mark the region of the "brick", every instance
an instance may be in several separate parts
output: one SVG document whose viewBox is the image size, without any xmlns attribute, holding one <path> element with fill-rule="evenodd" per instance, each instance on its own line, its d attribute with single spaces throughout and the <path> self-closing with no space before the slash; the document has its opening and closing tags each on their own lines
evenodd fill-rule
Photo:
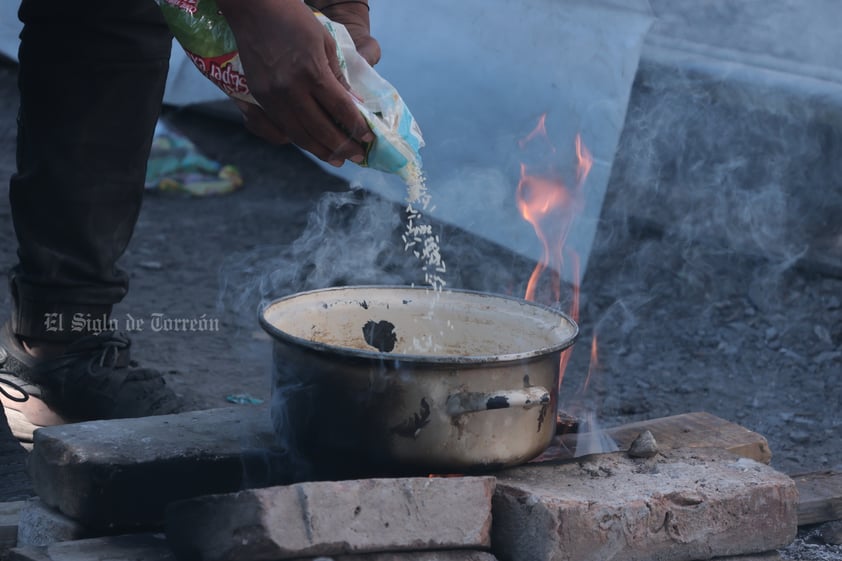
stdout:
<svg viewBox="0 0 842 561">
<path fill-rule="evenodd" d="M 267 409 L 236 407 L 145 418 L 90 422 L 44 428 L 36 432 L 29 464 L 34 489 L 44 502 L 92 529 L 126 529 L 162 525 L 165 507 L 169 502 L 207 494 L 232 492 L 244 487 L 288 483 L 284 456 L 274 446 L 275 437 Z"/>
<path fill-rule="evenodd" d="M 771 451 L 765 437 L 739 425 L 705 412 L 693 412 L 666 417 L 641 421 L 606 429 L 603 434 L 614 440 L 620 450 L 626 450 L 639 435 L 645 431 L 650 431 L 654 437 L 660 450 L 667 450 L 681 448 L 718 448 L 767 464 L 771 461 Z M 579 439 L 588 439 L 589 433 L 564 432 L 555 438 L 546 451 L 532 462 L 572 459 L 577 448 Z M 569 423 L 561 426 L 562 430 L 571 430 Z"/>
<path fill-rule="evenodd" d="M 46 546 L 57 542 L 77 540 L 84 538 L 91 537 L 92 532 L 78 522 L 47 506 L 39 498 L 28 500 L 21 511 L 17 534 L 17 546 Z"/>
<path fill-rule="evenodd" d="M 799 526 L 807 525 L 842 519 L 842 472 L 836 471 L 817 472 L 793 475 L 792 477 L 799 491 Z"/>
<path fill-rule="evenodd" d="M 493 504 L 493 552 L 503 561 L 541 560 L 612 561 L 687 561 L 770 551 L 788 544 L 794 539 L 797 529 L 797 489 L 790 478 L 761 463 L 717 449 L 673 450 L 648 460 L 634 460 L 621 453 L 597 455 L 560 463 L 534 464 L 500 472 Z"/>
<path fill-rule="evenodd" d="M 48 546 L 29 546 L 12 549 L 9 553 L 9 561 L 132 561 L 136 560 L 151 561 L 177 561 L 166 542 L 165 537 L 161 534 L 144 533 L 105 537 L 55 543 Z"/>
<path fill-rule="evenodd" d="M 173 504 L 167 510 L 166 533 L 174 550 L 184 559 L 208 561 L 243 559 L 262 561 L 310 556 L 462 548 L 487 548 L 490 544 L 491 502 L 495 481 L 492 477 L 369 479 L 334 482 L 315 482 L 243 491 L 231 494 L 202 497 Z"/>
</svg>

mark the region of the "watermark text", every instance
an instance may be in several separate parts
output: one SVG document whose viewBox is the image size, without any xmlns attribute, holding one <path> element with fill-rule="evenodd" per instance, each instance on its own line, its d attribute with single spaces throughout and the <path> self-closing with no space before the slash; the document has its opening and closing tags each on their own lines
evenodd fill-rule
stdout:
<svg viewBox="0 0 842 561">
<path fill-rule="evenodd" d="M 219 318 L 210 317 L 206 314 L 192 317 L 183 317 L 170 315 L 159 312 L 155 312 L 143 317 L 126 314 L 121 317 L 113 317 L 105 314 L 99 315 L 84 313 L 65 314 L 61 313 L 45 313 L 43 324 L 46 332 L 100 333 L 107 331 L 117 331 L 138 332 L 142 331 L 163 332 L 218 332 L 220 328 Z"/>
</svg>

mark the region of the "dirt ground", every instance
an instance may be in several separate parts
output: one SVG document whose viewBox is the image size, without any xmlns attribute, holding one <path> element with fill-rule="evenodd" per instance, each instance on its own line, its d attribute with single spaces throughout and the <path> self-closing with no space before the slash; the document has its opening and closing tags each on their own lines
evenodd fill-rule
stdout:
<svg viewBox="0 0 842 561">
<path fill-rule="evenodd" d="M 763 434 L 770 442 L 773 466 L 789 474 L 842 468 L 842 278 L 807 267 L 781 267 L 761 257 L 674 238 L 669 230 L 620 212 L 623 194 L 617 169 L 582 290 L 581 332 L 562 389 L 562 406 L 574 409 L 584 401 L 596 405 L 603 426 L 694 411 L 707 411 Z M 402 220 L 398 207 L 360 192 L 350 192 L 345 183 L 327 174 L 294 149 L 270 147 L 250 136 L 237 124 L 182 110 L 169 110 L 165 118 L 194 141 L 207 156 L 238 167 L 246 180 L 243 190 L 222 197 L 196 198 L 149 193 L 123 266 L 131 275 L 130 295 L 114 312 L 118 320 L 146 319 L 146 329 L 133 331 L 133 357 L 145 366 L 160 368 L 191 409 L 231 405 L 225 397 L 243 393 L 262 400 L 269 399 L 270 343 L 256 321 L 260 300 L 331 284 L 388 284 L 419 281 L 417 265 L 398 243 Z M 436 225 L 449 269 L 448 286 L 521 295 L 533 264 L 447 225 Z M 15 69 L 10 65 L 0 65 L 0 256 L 0 262 L 13 265 L 15 245 L 7 200 L 8 179 L 14 168 Z M 158 331 L 149 326 L 158 317 L 216 319 L 220 329 L 202 332 Z M 600 354 L 595 376 L 585 394 L 580 391 L 588 368 L 591 336 L 597 332 Z M 0 314 L 8 314 L 9 296 L 0 289 Z M 790 553 L 790 559 L 809 559 L 802 551 Z M 827 560 L 840 551 L 822 550 Z"/>
</svg>

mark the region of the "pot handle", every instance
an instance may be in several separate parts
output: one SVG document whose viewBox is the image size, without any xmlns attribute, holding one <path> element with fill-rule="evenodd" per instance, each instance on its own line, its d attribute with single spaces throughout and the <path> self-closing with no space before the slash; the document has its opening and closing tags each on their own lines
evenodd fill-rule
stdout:
<svg viewBox="0 0 842 561">
<path fill-rule="evenodd" d="M 550 403 L 550 394 L 548 390 L 540 386 L 532 386 L 527 388 L 484 393 L 480 392 L 462 392 L 450 395 L 447 400 L 446 405 L 447 414 L 453 416 L 482 411 L 518 407 L 528 409 Z"/>
</svg>

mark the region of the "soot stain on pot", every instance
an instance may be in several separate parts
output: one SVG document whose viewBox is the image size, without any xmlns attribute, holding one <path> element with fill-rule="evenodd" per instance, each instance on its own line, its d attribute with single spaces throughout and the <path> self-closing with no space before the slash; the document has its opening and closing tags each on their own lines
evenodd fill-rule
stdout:
<svg viewBox="0 0 842 561">
<path fill-rule="evenodd" d="M 487 400 L 486 404 L 486 408 L 489 410 L 508 408 L 510 406 L 509 399 L 505 396 L 493 396 Z"/>
<path fill-rule="evenodd" d="M 418 412 L 413 414 L 413 416 L 390 428 L 390 432 L 399 436 L 407 438 L 416 438 L 419 432 L 429 423 L 431 411 L 431 408 L 425 397 L 420 400 L 420 408 Z"/>
<path fill-rule="evenodd" d="M 369 320 L 362 328 L 364 338 L 367 344 L 377 349 L 381 352 L 391 352 L 394 348 L 397 341 L 397 336 L 394 330 L 395 326 L 390 322 L 383 320 L 377 321 Z"/>
<path fill-rule="evenodd" d="M 545 419 L 548 408 L 548 403 L 544 403 L 541 408 L 538 417 L 538 427 L 536 432 L 540 433 Z"/>
</svg>

